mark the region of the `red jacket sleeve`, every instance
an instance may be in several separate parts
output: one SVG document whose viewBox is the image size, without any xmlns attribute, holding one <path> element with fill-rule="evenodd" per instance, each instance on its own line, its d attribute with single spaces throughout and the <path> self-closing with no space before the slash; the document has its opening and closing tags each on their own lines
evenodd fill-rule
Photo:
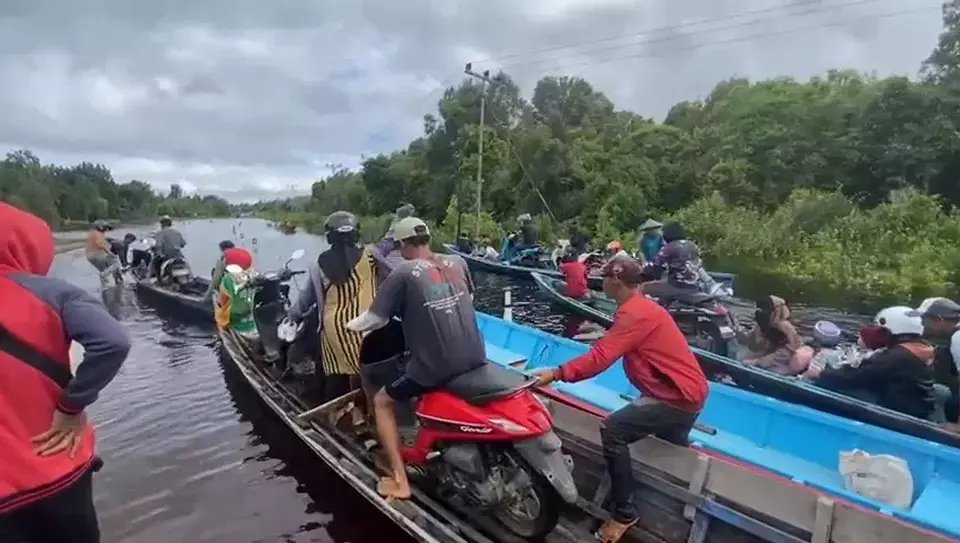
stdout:
<svg viewBox="0 0 960 543">
<path fill-rule="evenodd" d="M 615 318 L 613 325 L 602 338 L 593 344 L 589 352 L 559 367 L 558 372 L 559 380 L 569 382 L 576 382 L 588 379 L 597 375 L 607 369 L 621 357 L 635 347 L 648 335 L 649 331 L 639 330 L 637 325 L 639 322 L 636 318 L 629 317 L 625 318 Z"/>
</svg>

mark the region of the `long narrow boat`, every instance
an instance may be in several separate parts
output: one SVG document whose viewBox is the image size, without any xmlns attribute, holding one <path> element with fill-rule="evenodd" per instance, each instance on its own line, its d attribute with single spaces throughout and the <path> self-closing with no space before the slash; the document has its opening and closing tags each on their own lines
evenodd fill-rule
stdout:
<svg viewBox="0 0 960 543">
<path fill-rule="evenodd" d="M 713 379 L 721 375 L 729 376 L 738 387 L 780 400 L 807 406 L 824 412 L 960 449 L 960 434 L 947 431 L 934 423 L 888 409 L 819 387 L 814 384 L 783 376 L 762 369 L 741 364 L 736 360 L 692 347 L 705 372 Z M 615 308 L 611 301 L 601 299 L 587 303 L 567 297 L 561 291 L 562 282 L 534 272 L 533 278 L 540 291 L 567 312 L 609 328 L 613 321 L 611 312 Z"/>
<path fill-rule="evenodd" d="M 207 322 L 213 320 L 213 308 L 211 303 L 203 301 L 203 295 L 210 283 L 209 279 L 194 277 L 186 289 L 180 291 L 162 287 L 151 280 L 145 279 L 137 281 L 135 285 L 138 296 L 151 305 L 157 306 L 161 309 L 166 309 L 178 312 L 180 319 L 186 321 L 200 321 Z"/>
<path fill-rule="evenodd" d="M 465 259 L 470 269 L 503 275 L 526 280 L 531 279 L 531 273 L 535 272 L 551 278 L 562 279 L 562 273 L 557 270 L 547 269 L 539 269 L 509 264 L 498 261 L 493 261 L 458 251 L 454 245 L 445 243 L 444 247 L 449 253 L 458 255 Z M 732 289 L 734 285 L 735 275 L 721 272 L 710 272 L 711 277 L 716 281 L 727 286 Z M 602 277 L 591 275 L 588 282 L 591 289 L 598 290 L 602 288 Z"/>
<path fill-rule="evenodd" d="M 716 484 L 710 492 L 722 502 L 733 502 L 755 511 L 762 511 L 813 536 L 814 541 L 860 541 L 900 543 L 908 541 L 960 541 L 960 516 L 955 513 L 956 496 L 960 495 L 960 450 L 780 401 L 718 383 L 711 383 L 710 397 L 699 421 L 713 429 L 712 433 L 694 429 L 691 435 L 693 454 L 658 443 L 656 458 L 645 457 L 642 461 L 657 463 L 661 471 L 671 472 L 673 458 L 680 463 L 703 462 L 692 458 L 697 455 L 733 466 L 738 466 L 766 478 L 766 488 L 746 475 L 691 474 L 691 486 L 702 488 L 705 480 Z M 488 358 L 497 363 L 530 370 L 556 366 L 588 351 L 589 346 L 479 313 L 480 326 L 488 348 Z M 838 468 L 840 452 L 859 449 L 871 454 L 889 454 L 908 461 L 914 483 L 913 503 L 909 509 L 899 509 L 847 490 Z M 627 380 L 620 361 L 588 382 L 555 384 L 553 394 L 562 398 L 572 398 L 600 417 L 635 400 L 640 394 Z M 831 532 L 829 519 L 816 519 L 819 508 L 829 508 L 833 526 Z M 564 422 L 558 418 L 557 427 L 564 431 Z M 835 523 L 844 516 L 842 531 Z"/>
</svg>

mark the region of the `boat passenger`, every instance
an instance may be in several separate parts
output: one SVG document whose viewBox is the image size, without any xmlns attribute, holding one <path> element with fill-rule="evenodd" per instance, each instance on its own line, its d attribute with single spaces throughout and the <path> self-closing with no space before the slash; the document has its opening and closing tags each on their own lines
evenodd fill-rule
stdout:
<svg viewBox="0 0 960 543">
<path fill-rule="evenodd" d="M 960 305 L 947 298 L 928 298 L 918 308 L 916 313 L 920 316 L 924 327 L 924 337 L 933 343 L 936 347 L 935 376 L 938 405 L 942 405 L 945 422 L 957 423 L 960 415 L 960 356 Z"/>
<path fill-rule="evenodd" d="M 564 277 L 565 285 L 565 295 L 576 300 L 581 300 L 587 297 L 589 293 L 588 280 L 588 268 L 586 264 L 578 259 L 575 249 L 570 246 L 561 258 L 561 262 L 559 267 Z"/>
<path fill-rule="evenodd" d="M 0 297 L 3 301 L 0 319 L 0 397 L 0 536 L 3 541 L 99 543 L 100 533 L 93 497 L 92 476 L 102 463 L 95 455 L 95 435 L 85 411 L 113 379 L 130 351 L 130 341 L 124 326 L 111 317 L 101 301 L 65 280 L 47 276 L 54 258 L 54 235 L 42 219 L 0 202 Z M 71 345 L 74 340 L 84 348 L 83 359 L 71 376 Z"/>
<path fill-rule="evenodd" d="M 816 380 L 817 385 L 861 399 L 903 413 L 927 420 L 933 413 L 935 407 L 934 384 L 935 348 L 923 338 L 923 325 L 919 316 L 909 307 L 895 306 L 879 311 L 874 322 L 884 329 L 885 349 L 876 352 L 857 366 L 843 366 L 839 368 L 825 368 Z"/>
<path fill-rule="evenodd" d="M 589 234 L 576 222 L 569 227 L 569 241 L 571 246 L 573 246 L 577 253 L 577 255 L 581 255 L 587 252 L 590 239 Z"/>
<path fill-rule="evenodd" d="M 219 277 L 215 278 L 217 294 L 214 304 L 215 320 L 219 329 L 224 332 L 235 332 L 242 337 L 254 340 L 258 337 L 253 313 L 254 307 L 253 290 L 245 287 L 254 276 L 253 263 L 253 255 L 245 248 L 228 247 L 223 250 L 221 261 L 223 267 L 220 271 Z"/>
<path fill-rule="evenodd" d="M 185 238 L 178 230 L 172 227 L 172 219 L 167 215 L 163 215 L 160 219 L 160 224 L 161 230 L 154 235 L 155 243 L 154 249 L 156 257 L 153 260 L 153 274 L 159 281 L 159 273 L 163 262 L 170 259 L 183 257 L 182 249 L 186 244 Z"/>
<path fill-rule="evenodd" d="M 621 258 L 632 258 L 630 254 L 625 251 L 622 243 L 618 240 L 614 240 L 607 244 L 605 252 L 606 259 Z"/>
<path fill-rule="evenodd" d="M 415 215 L 416 209 L 412 204 L 406 203 L 396 209 L 394 216 L 382 240 L 376 245 L 376 250 L 380 256 L 386 256 L 396 249 L 396 242 L 393 231 L 395 224 L 402 219 Z"/>
<path fill-rule="evenodd" d="M 663 229 L 663 240 L 665 244 L 655 258 L 646 264 L 645 271 L 649 276 L 659 278 L 666 274 L 666 278 L 645 283 L 641 288 L 642 293 L 659 300 L 662 304 L 672 299 L 693 292 L 703 292 L 710 293 L 716 290 L 716 283 L 703 268 L 699 250 L 696 244 L 688 239 L 684 228 L 678 222 L 670 222 Z"/>
<path fill-rule="evenodd" d="M 87 238 L 85 255 L 88 261 L 97 269 L 101 286 L 106 288 L 112 276 L 116 285 L 122 284 L 123 280 L 118 256 L 114 254 L 112 244 L 106 237 L 106 233 L 114 228 L 106 221 L 99 220 L 94 223 L 93 229 L 88 234 Z"/>
<path fill-rule="evenodd" d="M 813 352 L 811 348 L 804 345 L 801 337 L 790 319 L 791 313 L 789 306 L 782 298 L 772 295 L 759 300 L 755 314 L 756 327 L 739 340 L 749 351 L 742 363 L 758 367 L 783 375 L 793 376 L 805 372 L 808 368 Z"/>
<path fill-rule="evenodd" d="M 394 402 L 407 402 L 432 388 L 486 364 L 485 351 L 472 302 L 473 284 L 465 261 L 457 255 L 436 255 L 430 248 L 430 233 L 426 224 L 418 218 L 410 217 L 396 223 L 394 234 L 399 241 L 405 262 L 396 267 L 382 285 L 368 311 L 347 325 L 356 332 L 368 332 L 384 327 L 393 316 L 400 316 L 410 355 L 404 375 L 375 394 L 375 419 L 380 440 L 390 465 L 390 476 L 381 480 L 377 490 L 384 496 L 400 499 L 409 498 L 411 492 L 401 453 L 401 442 L 394 407 Z"/>
<path fill-rule="evenodd" d="M 499 254 L 492 246 L 490 238 L 484 237 L 474 253 L 474 255 L 486 260 L 495 261 L 499 261 Z"/>
<path fill-rule="evenodd" d="M 589 352 L 557 368 L 542 371 L 538 376 L 540 386 L 545 386 L 555 381 L 578 382 L 592 378 L 607 369 L 622 357 L 623 367 L 630 382 L 641 391 L 640 398 L 613 413 L 604 420 L 600 429 L 602 445 L 611 481 L 612 517 L 602 525 L 597 535 L 602 542 L 617 542 L 639 519 L 633 496 L 636 489 L 629 448 L 631 444 L 651 434 L 681 446 L 687 445 L 688 434 L 705 404 L 709 390 L 707 381 L 683 334 L 667 311 L 656 303 L 639 294 L 637 288 L 644 276 L 642 266 L 633 259 L 615 259 L 606 264 L 602 272 L 604 292 L 618 303 L 612 327 L 591 348 Z"/>
<path fill-rule="evenodd" d="M 227 264 L 225 260 L 225 252 L 229 249 L 235 248 L 235 244 L 230 240 L 223 240 L 218 244 L 221 252 L 220 258 L 218 260 L 216 266 L 212 272 L 210 285 L 204 294 L 203 299 L 206 302 L 212 300 L 214 292 L 218 291 L 221 279 L 223 275 L 225 267 Z"/>
<path fill-rule="evenodd" d="M 519 216 L 517 220 L 520 230 L 520 244 L 517 248 L 518 251 L 539 246 L 539 228 L 533 223 L 531 215 L 526 213 Z"/>
<path fill-rule="evenodd" d="M 289 310 L 288 315 L 293 321 L 299 319 L 312 305 L 316 303 L 320 324 L 320 360 L 324 375 L 323 399 L 328 400 L 342 396 L 360 387 L 359 357 L 362 339 L 346 329 L 347 323 L 358 316 L 373 302 L 377 289 L 377 260 L 360 245 L 360 226 L 355 214 L 341 210 L 330 214 L 324 224 L 326 239 L 330 246 L 308 268 L 309 284 Z M 353 411 L 353 422 L 358 425 L 362 423 L 361 412 Z"/>
<path fill-rule="evenodd" d="M 664 246 L 664 240 L 662 232 L 662 224 L 652 219 L 649 219 L 638 228 L 638 238 L 639 250 L 643 262 L 653 262 Z"/>
<path fill-rule="evenodd" d="M 816 322 L 813 327 L 811 340 L 809 345 L 813 351 L 808 367 L 805 372 L 820 371 L 826 367 L 835 367 L 841 365 L 845 362 L 848 349 L 843 346 L 843 335 L 841 329 L 831 321 L 822 320 Z"/>
<path fill-rule="evenodd" d="M 150 249 L 153 247 L 151 238 L 142 238 L 138 240 L 134 234 L 127 234 L 125 240 L 130 239 L 128 245 L 130 252 L 130 259 L 129 264 L 131 269 L 141 269 L 145 270 L 149 269 L 151 258 L 151 254 Z"/>
</svg>

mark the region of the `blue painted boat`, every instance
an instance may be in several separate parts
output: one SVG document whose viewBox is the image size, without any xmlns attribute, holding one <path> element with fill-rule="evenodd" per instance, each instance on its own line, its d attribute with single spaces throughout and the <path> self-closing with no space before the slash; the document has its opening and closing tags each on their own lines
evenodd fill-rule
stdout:
<svg viewBox="0 0 960 543">
<path fill-rule="evenodd" d="M 499 274 L 526 280 L 532 280 L 531 273 L 536 272 L 548 277 L 559 279 L 563 279 L 562 273 L 554 269 L 539 269 L 509 264 L 497 261 L 493 261 L 458 251 L 454 245 L 444 243 L 444 247 L 450 254 L 455 254 L 464 258 L 471 270 Z M 722 272 L 710 272 L 711 277 L 716 281 L 732 289 L 736 275 Z M 598 290 L 602 288 L 602 278 L 596 275 L 592 275 L 587 279 L 590 289 Z"/>
<path fill-rule="evenodd" d="M 691 347 L 705 373 L 713 380 L 722 375 L 729 377 L 740 388 L 758 393 L 783 401 L 799 404 L 832 414 L 960 449 L 960 434 L 947 431 L 933 422 L 901 413 L 817 386 L 816 384 L 777 374 L 761 368 L 744 365 L 734 359 L 704 350 Z M 540 291 L 565 311 L 608 328 L 612 325 L 615 302 L 599 297 L 588 303 L 565 296 L 560 287 L 563 281 L 550 279 L 537 272 L 531 274 Z"/>
<path fill-rule="evenodd" d="M 722 384 L 712 383 L 710 397 L 699 421 L 715 428 L 716 432 L 693 431 L 690 438 L 694 449 L 732 459 L 809 488 L 954 540 L 960 540 L 960 516 L 955 511 L 960 489 L 960 450 L 763 396 Z M 587 352 L 588 346 L 529 327 L 478 313 L 478 321 L 488 348 L 487 357 L 491 362 L 514 367 L 522 364 L 524 371 L 557 366 Z M 859 449 L 872 454 L 889 454 L 908 461 L 914 482 L 913 506 L 908 510 L 898 509 L 847 490 L 838 469 L 840 452 Z M 629 382 L 619 362 L 587 382 L 554 384 L 556 390 L 605 412 L 615 411 L 640 395 Z"/>
</svg>

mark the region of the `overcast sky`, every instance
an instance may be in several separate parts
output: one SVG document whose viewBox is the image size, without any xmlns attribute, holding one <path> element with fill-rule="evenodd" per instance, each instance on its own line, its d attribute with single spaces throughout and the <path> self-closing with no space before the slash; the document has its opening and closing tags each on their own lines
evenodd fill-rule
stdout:
<svg viewBox="0 0 960 543">
<path fill-rule="evenodd" d="M 140 178 L 161 188 L 180 181 L 187 190 L 218 194 L 235 201 L 277 197 L 307 191 L 312 181 L 327 174 L 329 162 L 355 168 L 361 156 L 400 148 L 422 131 L 422 114 L 433 111 L 444 87 L 459 81 L 465 62 L 474 61 L 475 69 L 506 67 L 528 98 L 537 79 L 545 75 L 582 75 L 621 107 L 661 119 L 674 102 L 705 96 L 717 81 L 736 75 L 759 79 L 783 74 L 803 79 L 835 67 L 913 76 L 936 43 L 941 24 L 937 0 L 169 0 L 154 2 L 123 0 L 1 0 L 0 13 L 0 148 L 30 147 L 45 162 L 72 163 L 84 160 L 107 164 L 120 182 Z"/>
</svg>

